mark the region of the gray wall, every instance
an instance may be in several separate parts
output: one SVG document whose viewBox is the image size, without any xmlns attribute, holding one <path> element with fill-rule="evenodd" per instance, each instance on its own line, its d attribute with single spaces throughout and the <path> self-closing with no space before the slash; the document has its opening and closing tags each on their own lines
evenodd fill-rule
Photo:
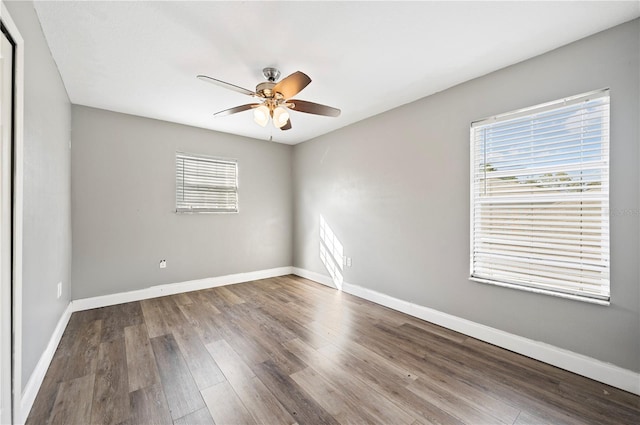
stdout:
<svg viewBox="0 0 640 425">
<path fill-rule="evenodd" d="M 73 137 L 72 160 L 73 283 L 72 298 L 76 299 L 147 288 L 156 285 L 292 265 L 292 227 L 291 146 L 245 138 L 176 124 L 74 105 L 72 109 L 72 131 Z M 175 214 L 175 154 L 180 151 L 237 159 L 239 166 L 239 214 Z M 158 269 L 160 259 L 167 259 L 167 269 Z"/>
<path fill-rule="evenodd" d="M 635 371 L 640 371 L 639 198 L 640 188 L 638 143 L 640 22 L 636 20 L 532 59 L 460 85 L 294 147 L 293 162 L 294 184 L 294 266 L 327 275 L 319 256 L 318 224 L 321 213 L 344 246 L 345 254 L 353 258 L 353 267 L 345 269 L 345 281 L 518 335 L 581 353 Z M 477 119 L 605 87 L 611 88 L 611 292 L 611 305 L 607 307 L 477 283 L 469 281 L 469 126 Z"/>
<path fill-rule="evenodd" d="M 22 382 L 23 388 L 44 351 L 57 323 L 70 300 L 71 228 L 70 219 L 70 156 L 69 149 L 71 117 L 69 99 L 40 27 L 32 2 L 6 2 L 7 7 L 25 42 L 24 133 L 24 192 L 22 311 Z M 63 295 L 57 300 L 57 282 L 63 282 Z"/>
</svg>

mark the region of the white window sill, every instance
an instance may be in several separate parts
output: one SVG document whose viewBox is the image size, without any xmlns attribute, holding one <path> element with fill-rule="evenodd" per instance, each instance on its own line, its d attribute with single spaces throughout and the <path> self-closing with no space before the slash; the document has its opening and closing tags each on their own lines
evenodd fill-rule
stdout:
<svg viewBox="0 0 640 425">
<path fill-rule="evenodd" d="M 568 299 L 605 306 L 610 306 L 610 301 L 608 300 L 599 299 L 583 296 L 568 294 L 542 289 L 507 283 L 473 277 L 469 277 L 469 280 L 481 283 L 524 291 L 553 296 Z"/>
</svg>

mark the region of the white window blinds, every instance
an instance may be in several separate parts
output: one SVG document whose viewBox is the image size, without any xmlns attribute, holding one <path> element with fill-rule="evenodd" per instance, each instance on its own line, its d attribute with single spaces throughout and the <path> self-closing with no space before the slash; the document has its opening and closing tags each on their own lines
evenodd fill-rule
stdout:
<svg viewBox="0 0 640 425">
<path fill-rule="evenodd" d="M 237 162 L 233 160 L 219 159 L 209 157 L 177 152 L 176 157 L 176 212 L 238 212 L 237 173 Z"/>
<path fill-rule="evenodd" d="M 605 301 L 609 299 L 609 90 L 603 90 L 472 123 L 471 130 L 471 277 L 475 280 L 511 286 L 524 286 L 537 291 Z"/>
</svg>

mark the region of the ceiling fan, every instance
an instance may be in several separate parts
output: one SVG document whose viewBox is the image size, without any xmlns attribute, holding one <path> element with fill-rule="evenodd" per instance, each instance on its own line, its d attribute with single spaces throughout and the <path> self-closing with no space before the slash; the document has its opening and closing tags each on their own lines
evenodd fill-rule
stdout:
<svg viewBox="0 0 640 425">
<path fill-rule="evenodd" d="M 205 75 L 197 75 L 198 79 L 244 94 L 260 99 L 259 103 L 252 103 L 238 106 L 215 113 L 215 118 L 253 109 L 254 113 L 254 120 L 263 127 L 272 119 L 274 126 L 282 130 L 288 130 L 292 128 L 289 114 L 289 110 L 324 116 L 337 117 L 341 113 L 340 109 L 316 103 L 291 98 L 304 89 L 312 81 L 307 75 L 298 71 L 277 82 L 281 72 L 277 68 L 268 67 L 263 69 L 263 74 L 267 80 L 257 85 L 255 92 Z"/>
</svg>

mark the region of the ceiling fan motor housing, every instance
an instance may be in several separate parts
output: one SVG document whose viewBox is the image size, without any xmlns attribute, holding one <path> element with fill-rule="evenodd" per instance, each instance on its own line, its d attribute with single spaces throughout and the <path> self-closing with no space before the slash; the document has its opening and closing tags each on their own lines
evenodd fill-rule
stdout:
<svg viewBox="0 0 640 425">
<path fill-rule="evenodd" d="M 257 94 L 261 97 L 268 98 L 266 99 L 271 98 L 275 96 L 275 91 L 274 93 L 272 89 L 277 84 L 274 82 L 266 81 L 268 82 L 263 82 L 258 84 L 256 87 L 256 94 Z"/>
<path fill-rule="evenodd" d="M 298 71 L 277 82 L 281 72 L 277 68 L 268 67 L 263 69 L 263 74 L 267 81 L 257 84 L 255 92 L 233 84 L 204 75 L 197 75 L 199 79 L 249 96 L 261 98 L 257 103 L 246 104 L 218 112 L 213 116 L 224 116 L 253 109 L 254 119 L 259 125 L 265 126 L 270 117 L 273 121 L 274 125 L 282 130 L 288 130 L 292 129 L 288 109 L 294 109 L 301 112 L 317 115 L 336 117 L 340 115 L 340 110 L 328 106 L 300 100 L 289 100 L 310 84 L 311 80 L 304 72 Z"/>
</svg>

